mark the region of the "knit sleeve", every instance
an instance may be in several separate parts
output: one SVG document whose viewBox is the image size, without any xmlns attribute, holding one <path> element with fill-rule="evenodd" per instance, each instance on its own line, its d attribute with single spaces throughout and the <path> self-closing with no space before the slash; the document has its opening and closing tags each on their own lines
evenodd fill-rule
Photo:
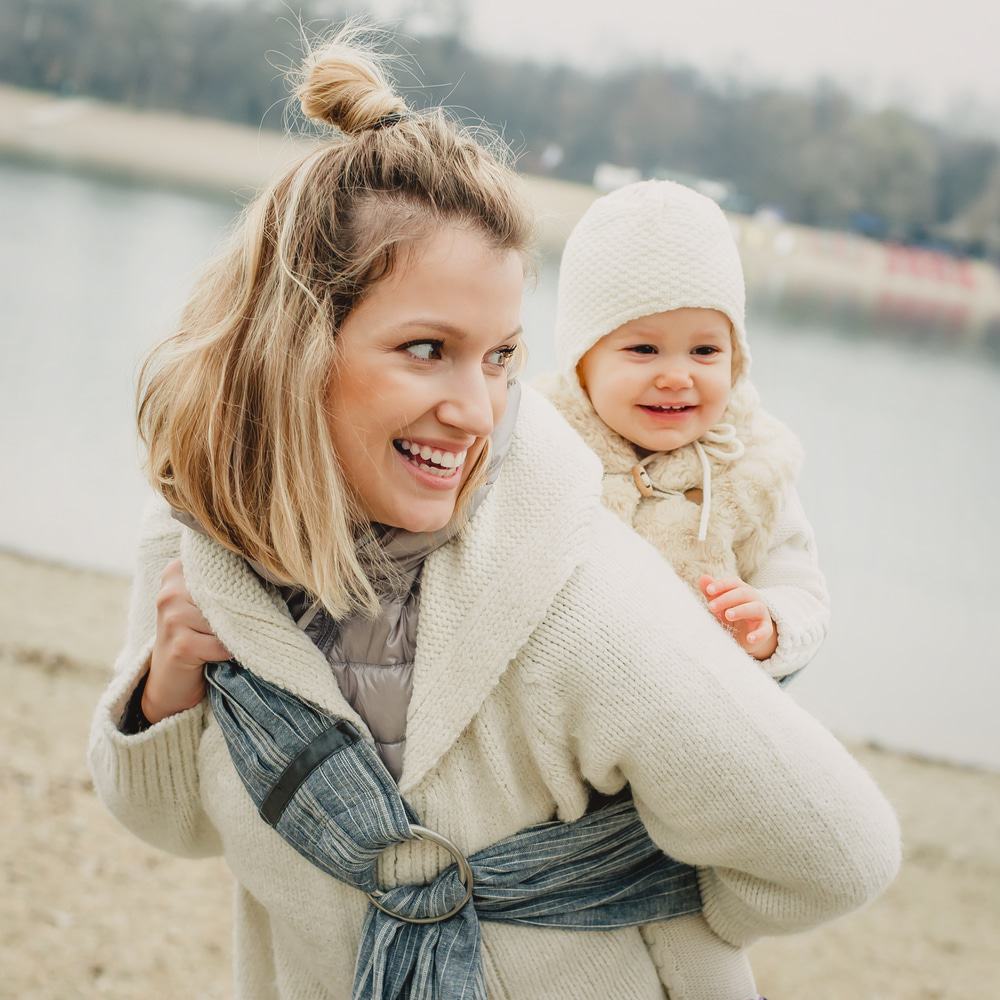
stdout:
<svg viewBox="0 0 1000 1000">
<path fill-rule="evenodd" d="M 646 543 L 607 513 L 586 561 L 578 568 L 525 649 L 529 690 L 525 708 L 531 715 L 539 760 L 555 785 L 573 773 L 608 795 L 629 782 L 640 815 L 655 842 L 670 856 L 699 867 L 705 918 L 716 935 L 739 947 L 762 935 L 801 931 L 853 909 L 878 895 L 892 879 L 899 865 L 899 832 L 893 810 L 861 767 L 821 725 L 782 693 L 716 625 L 704 607 Z"/>
<path fill-rule="evenodd" d="M 179 555 L 179 525 L 171 519 L 167 507 L 157 499 L 147 509 L 140 538 L 138 563 L 133 582 L 125 644 L 116 662 L 112 680 L 99 701 L 92 722 L 88 756 L 96 793 L 111 813 L 136 836 L 170 853 L 195 857 L 221 853 L 220 839 L 202 809 L 198 781 L 197 755 L 206 717 L 205 703 L 162 720 L 141 732 L 130 734 L 122 731 L 122 718 L 130 698 L 147 671 L 155 636 L 156 611 L 155 601 L 164 567 Z"/>
<path fill-rule="evenodd" d="M 778 645 L 773 655 L 760 665 L 776 680 L 789 676 L 808 664 L 815 656 L 826 637 L 829 625 L 830 603 L 824 577 L 819 567 L 815 538 L 797 491 L 793 487 L 787 492 L 776 529 L 774 541 L 764 563 L 746 582 L 761 593 L 777 627 Z"/>
</svg>

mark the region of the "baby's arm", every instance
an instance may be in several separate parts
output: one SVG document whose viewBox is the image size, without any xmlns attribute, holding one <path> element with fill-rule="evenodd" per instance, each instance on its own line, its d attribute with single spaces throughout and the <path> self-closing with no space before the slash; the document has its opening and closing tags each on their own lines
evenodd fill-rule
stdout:
<svg viewBox="0 0 1000 1000">
<path fill-rule="evenodd" d="M 714 614 L 724 624 L 733 626 L 737 640 L 746 651 L 757 658 L 770 675 L 778 679 L 789 676 L 806 665 L 815 656 L 827 633 L 829 622 L 829 597 L 823 575 L 819 567 L 814 535 L 796 490 L 792 486 L 787 492 L 776 528 L 774 540 L 763 566 L 746 581 L 717 581 L 705 576 L 699 582 Z"/>
</svg>

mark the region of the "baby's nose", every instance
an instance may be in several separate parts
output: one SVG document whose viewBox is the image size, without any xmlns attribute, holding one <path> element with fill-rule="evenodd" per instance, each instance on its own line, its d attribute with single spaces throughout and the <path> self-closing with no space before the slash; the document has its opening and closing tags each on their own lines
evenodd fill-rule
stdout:
<svg viewBox="0 0 1000 1000">
<path fill-rule="evenodd" d="M 692 385 L 690 374 L 686 369 L 676 366 L 661 369 L 657 374 L 654 383 L 657 388 L 670 389 L 684 388 Z"/>
</svg>

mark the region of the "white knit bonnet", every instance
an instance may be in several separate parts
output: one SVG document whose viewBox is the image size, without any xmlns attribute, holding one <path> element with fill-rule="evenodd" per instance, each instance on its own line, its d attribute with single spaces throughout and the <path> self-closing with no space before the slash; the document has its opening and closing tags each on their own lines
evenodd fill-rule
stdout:
<svg viewBox="0 0 1000 1000">
<path fill-rule="evenodd" d="M 630 320 L 679 308 L 715 309 L 729 317 L 733 327 L 733 382 L 747 392 L 750 358 L 745 329 L 745 287 L 739 253 L 727 219 L 715 201 L 683 185 L 666 181 L 647 181 L 629 185 L 596 200 L 579 221 L 566 243 L 560 268 L 556 326 L 556 352 L 558 371 L 584 396 L 575 371 L 579 359 L 602 338 Z M 718 424 L 692 443 L 701 463 L 703 498 L 698 540 L 706 540 L 712 505 L 712 478 L 710 458 L 727 463 L 739 459 L 745 451 L 735 426 L 727 421 Z M 643 496 L 664 496 L 644 470 L 660 453 L 653 453 L 638 462 L 631 472 Z"/>
<path fill-rule="evenodd" d="M 556 327 L 556 355 L 559 372 L 572 376 L 579 359 L 604 336 L 633 319 L 682 307 L 715 309 L 727 315 L 734 326 L 734 378 L 747 376 L 750 358 L 745 331 L 745 287 L 739 254 L 726 216 L 714 201 L 686 186 L 668 181 L 645 181 L 628 185 L 594 201 L 574 228 L 565 246 L 560 267 Z"/>
</svg>

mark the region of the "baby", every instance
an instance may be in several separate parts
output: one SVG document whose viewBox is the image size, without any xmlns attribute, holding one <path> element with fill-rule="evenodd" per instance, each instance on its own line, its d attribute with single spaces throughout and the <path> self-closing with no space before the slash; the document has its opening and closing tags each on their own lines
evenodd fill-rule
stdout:
<svg viewBox="0 0 1000 1000">
<path fill-rule="evenodd" d="M 541 381 L 540 387 L 604 463 L 604 503 L 658 549 L 682 578 L 706 600 L 710 611 L 772 678 L 784 679 L 808 663 L 827 634 L 828 598 L 811 530 L 794 486 L 802 454 L 794 434 L 763 410 L 748 377 L 750 358 L 744 324 L 745 292 L 739 254 L 725 216 L 713 201 L 678 183 L 650 181 L 630 185 L 597 200 L 578 223 L 566 244 L 561 264 L 556 331 L 558 373 Z M 757 996 L 745 955 L 713 936 L 701 918 L 683 918 L 642 930 L 673 1000 L 741 1000 Z"/>
</svg>

